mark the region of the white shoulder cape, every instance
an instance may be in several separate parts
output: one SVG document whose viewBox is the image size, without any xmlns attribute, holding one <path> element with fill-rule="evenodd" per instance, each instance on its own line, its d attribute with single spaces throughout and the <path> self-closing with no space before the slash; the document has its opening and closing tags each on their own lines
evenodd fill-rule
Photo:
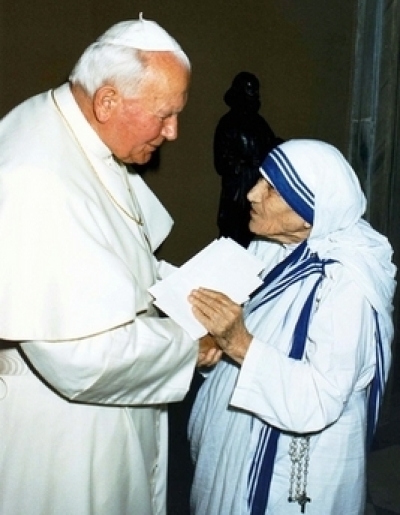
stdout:
<svg viewBox="0 0 400 515">
<path fill-rule="evenodd" d="M 55 106 L 49 92 L 32 98 L 15 109 L 0 122 L 0 338 L 10 340 L 57 340 L 74 339 L 96 334 L 127 323 L 148 309 L 150 300 L 147 289 L 155 280 L 156 262 L 152 252 L 163 240 L 171 229 L 172 221 L 163 207 L 139 176 L 132 176 L 131 183 L 145 219 L 145 226 L 151 249 L 139 238 L 137 225 L 118 209 L 94 174 Z M 83 117 L 72 97 L 67 84 L 55 91 L 59 103 L 70 122 L 76 126 L 76 132 L 82 145 L 87 145 L 89 155 L 94 156 L 99 173 L 106 180 L 110 173 L 105 164 L 107 150 Z M 109 184 L 114 197 L 123 203 L 126 192 L 122 184 Z"/>
</svg>

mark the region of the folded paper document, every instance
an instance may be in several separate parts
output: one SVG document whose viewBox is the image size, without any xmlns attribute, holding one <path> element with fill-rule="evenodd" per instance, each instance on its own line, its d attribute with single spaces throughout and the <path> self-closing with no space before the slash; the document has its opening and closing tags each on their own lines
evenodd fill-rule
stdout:
<svg viewBox="0 0 400 515">
<path fill-rule="evenodd" d="M 188 298 L 191 291 L 196 288 L 203 287 L 219 291 L 225 294 L 238 304 L 245 302 L 250 294 L 262 283 L 259 275 L 263 268 L 263 263 L 245 249 L 230 238 L 221 238 L 211 243 L 183 265 L 171 273 L 164 279 L 158 282 L 148 290 L 155 299 L 154 304 L 180 325 L 195 339 L 199 338 L 206 334 L 206 330 L 194 316 Z"/>
</svg>

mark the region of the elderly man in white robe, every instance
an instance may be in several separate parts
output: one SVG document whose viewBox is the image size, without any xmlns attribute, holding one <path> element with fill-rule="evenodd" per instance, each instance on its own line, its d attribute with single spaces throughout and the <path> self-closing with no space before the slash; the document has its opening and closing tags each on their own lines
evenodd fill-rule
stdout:
<svg viewBox="0 0 400 515">
<path fill-rule="evenodd" d="M 31 98 L 13 110 L 0 123 L 0 230 L 1 252 L 0 281 L 0 464 L 1 476 L 0 513 L 6 515 L 133 515 L 163 515 L 166 511 L 167 403 L 182 399 L 188 390 L 196 362 L 207 361 L 208 340 L 194 341 L 171 319 L 158 316 L 147 290 L 169 268 L 156 260 L 153 253 L 167 235 L 172 225 L 172 219 L 138 175 L 128 174 L 124 163 L 146 163 L 161 143 L 177 138 L 178 116 L 186 104 L 191 65 L 178 43 L 156 23 L 142 18 L 114 25 L 84 52 L 71 74 L 69 82 L 56 89 Z"/>
<path fill-rule="evenodd" d="M 263 284 L 242 308 L 220 293 L 202 289 L 193 292 L 191 298 L 195 315 L 215 337 L 225 356 L 208 375 L 197 396 L 190 421 L 191 446 L 196 468 L 191 500 L 193 515 L 293 515 L 303 513 L 311 515 L 363 515 L 365 500 L 365 458 L 374 430 L 391 361 L 392 309 L 396 270 L 392 260 L 392 249 L 387 240 L 362 219 L 366 203 L 355 173 L 339 151 L 327 143 L 311 140 L 293 140 L 282 144 L 270 152 L 260 168 L 260 180 L 248 195 L 251 206 L 250 229 L 256 236 L 248 249 L 264 261 Z"/>
</svg>

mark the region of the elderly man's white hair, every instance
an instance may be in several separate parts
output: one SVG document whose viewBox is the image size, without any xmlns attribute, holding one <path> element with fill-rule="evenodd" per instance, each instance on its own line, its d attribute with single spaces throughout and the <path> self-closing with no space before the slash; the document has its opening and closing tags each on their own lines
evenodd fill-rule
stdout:
<svg viewBox="0 0 400 515">
<path fill-rule="evenodd" d="M 146 76 L 147 52 L 168 52 L 174 54 L 179 61 L 190 70 L 190 61 L 176 40 L 154 21 L 144 20 L 141 14 L 138 20 L 125 21 L 115 24 L 86 49 L 71 72 L 69 79 L 72 84 L 78 84 L 85 90 L 88 95 L 93 96 L 98 88 L 107 83 L 115 84 L 125 96 L 134 96 L 138 89 L 141 82 Z"/>
</svg>

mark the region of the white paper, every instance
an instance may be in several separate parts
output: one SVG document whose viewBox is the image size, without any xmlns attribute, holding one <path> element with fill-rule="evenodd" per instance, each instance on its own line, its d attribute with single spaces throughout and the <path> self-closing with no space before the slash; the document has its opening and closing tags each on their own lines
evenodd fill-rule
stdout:
<svg viewBox="0 0 400 515">
<path fill-rule="evenodd" d="M 216 239 L 183 265 L 165 278 L 157 283 L 148 290 L 155 299 L 154 304 L 179 324 L 195 339 L 199 338 L 206 334 L 206 330 L 194 316 L 188 298 L 191 291 L 199 287 L 203 287 L 219 291 L 225 294 L 238 304 L 245 302 L 250 294 L 262 283 L 259 275 L 263 268 L 263 263 L 230 238 Z"/>
</svg>

